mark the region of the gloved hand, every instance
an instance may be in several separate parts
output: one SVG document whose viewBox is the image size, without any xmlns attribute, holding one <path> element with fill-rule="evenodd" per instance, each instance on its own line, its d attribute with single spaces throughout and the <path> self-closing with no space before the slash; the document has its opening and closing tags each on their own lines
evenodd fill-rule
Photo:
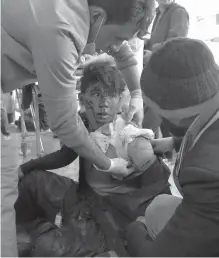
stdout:
<svg viewBox="0 0 219 258">
<path fill-rule="evenodd" d="M 95 168 L 100 171 L 109 173 L 114 177 L 121 180 L 122 179 L 128 176 L 134 172 L 135 170 L 135 168 L 133 167 L 128 167 L 130 166 L 130 162 L 125 160 L 121 158 L 113 158 L 115 159 L 110 159 L 111 163 L 111 165 L 109 169 L 108 170 L 104 170 L 100 169 L 96 166 L 94 165 Z"/>
<path fill-rule="evenodd" d="M 151 143 L 155 153 L 158 154 L 165 154 L 167 152 L 173 151 L 174 147 L 174 138 L 172 137 L 166 137 L 168 138 L 155 139 L 151 141 Z"/>
<path fill-rule="evenodd" d="M 140 89 L 137 89 L 130 92 L 131 96 L 130 105 L 129 103 L 129 108 L 127 116 L 127 122 L 131 122 L 133 120 L 133 118 L 137 125 L 141 127 L 144 116 L 143 101 L 142 94 Z"/>
</svg>

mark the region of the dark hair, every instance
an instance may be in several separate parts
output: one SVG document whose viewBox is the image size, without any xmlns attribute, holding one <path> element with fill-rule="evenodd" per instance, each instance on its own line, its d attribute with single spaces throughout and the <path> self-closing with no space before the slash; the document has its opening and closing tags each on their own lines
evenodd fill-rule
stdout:
<svg viewBox="0 0 219 258">
<path fill-rule="evenodd" d="M 98 82 L 102 82 L 108 87 L 113 90 L 113 92 L 119 95 L 125 90 L 125 88 L 126 84 L 122 74 L 121 73 L 117 68 L 105 63 L 103 64 L 97 63 L 99 64 L 92 64 L 87 67 L 84 71 L 83 78 L 82 76 L 81 83 L 81 93 L 85 93 L 86 91 L 89 87 L 89 85 L 91 85 Z"/>
<path fill-rule="evenodd" d="M 132 15 L 132 9 L 134 4 L 136 0 L 88 0 L 88 2 L 89 6 L 94 5 L 92 6 L 97 6 L 102 8 L 106 11 L 107 15 L 107 23 L 112 24 L 121 24 L 125 23 L 130 20 L 130 19 Z"/>
<path fill-rule="evenodd" d="M 107 19 L 106 23 L 111 24 L 123 24 L 129 21 L 133 18 L 137 18 L 136 17 L 139 12 L 144 13 L 145 19 L 144 17 L 143 22 L 148 22 L 148 20 L 151 22 L 154 16 L 155 6 L 155 1 L 153 0 L 88 0 L 89 7 L 90 6 L 97 6 L 102 8 L 106 11 L 107 15 Z"/>
</svg>

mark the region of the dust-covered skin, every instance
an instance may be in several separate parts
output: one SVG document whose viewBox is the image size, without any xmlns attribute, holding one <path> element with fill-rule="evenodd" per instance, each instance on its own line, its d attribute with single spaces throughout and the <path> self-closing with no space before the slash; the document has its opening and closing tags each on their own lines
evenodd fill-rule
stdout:
<svg viewBox="0 0 219 258">
<path fill-rule="evenodd" d="M 103 125 L 112 122 L 116 118 L 118 111 L 120 107 L 120 101 L 121 99 L 119 94 L 115 92 L 116 91 L 111 88 L 110 88 L 102 82 L 98 82 L 98 83 L 92 85 L 88 88 L 83 96 L 83 103 L 85 107 L 87 115 L 87 118 L 92 129 L 92 130 L 96 130 L 97 129 Z"/>
</svg>

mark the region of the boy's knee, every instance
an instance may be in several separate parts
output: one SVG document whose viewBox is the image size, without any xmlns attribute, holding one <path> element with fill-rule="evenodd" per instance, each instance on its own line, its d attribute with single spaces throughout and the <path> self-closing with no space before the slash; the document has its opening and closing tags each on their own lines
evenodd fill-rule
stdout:
<svg viewBox="0 0 219 258">
<path fill-rule="evenodd" d="M 164 194 L 156 196 L 147 208 L 145 212 L 145 217 L 146 219 L 150 219 L 154 217 L 160 210 L 164 205 L 165 207 L 165 200 L 169 198 L 170 195 Z"/>
</svg>

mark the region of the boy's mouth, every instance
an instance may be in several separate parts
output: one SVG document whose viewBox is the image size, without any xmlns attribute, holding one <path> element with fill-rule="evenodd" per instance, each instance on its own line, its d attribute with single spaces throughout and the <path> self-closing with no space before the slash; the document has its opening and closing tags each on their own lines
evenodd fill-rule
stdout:
<svg viewBox="0 0 219 258">
<path fill-rule="evenodd" d="M 111 115 L 107 112 L 99 112 L 99 114 L 98 112 L 96 116 L 97 120 L 102 121 L 106 121 L 107 123 L 110 117 L 111 119 Z"/>
</svg>

